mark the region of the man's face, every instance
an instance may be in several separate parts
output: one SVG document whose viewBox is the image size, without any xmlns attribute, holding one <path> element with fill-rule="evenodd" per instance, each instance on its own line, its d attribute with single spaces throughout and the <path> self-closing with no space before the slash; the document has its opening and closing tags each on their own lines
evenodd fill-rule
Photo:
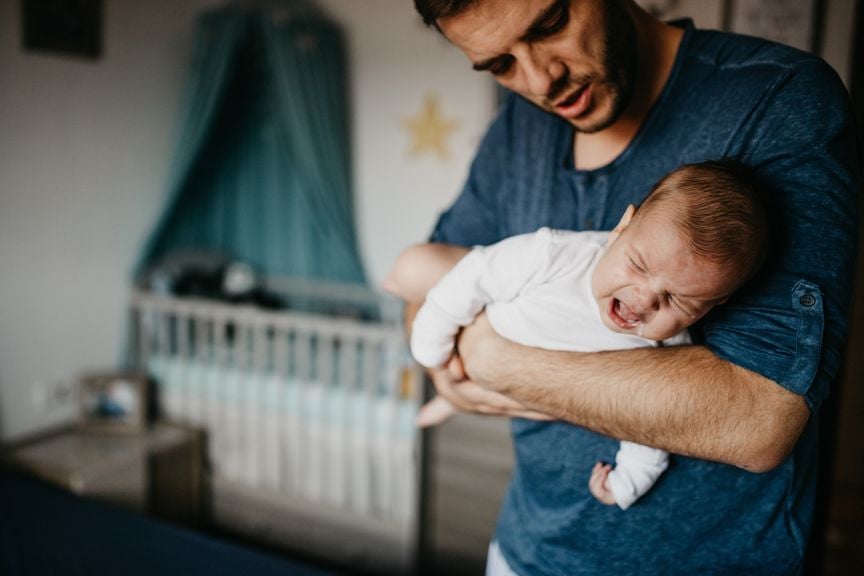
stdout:
<svg viewBox="0 0 864 576">
<path fill-rule="evenodd" d="M 635 220 L 616 237 L 609 238 L 611 243 L 595 269 L 592 279 L 592 288 L 604 324 L 615 332 L 633 334 L 654 340 L 661 340 L 671 337 L 703 317 L 710 309 L 724 301 L 737 287 L 741 276 L 729 267 L 719 268 L 693 255 L 682 238 L 675 224 L 659 210 Z"/>
<path fill-rule="evenodd" d="M 623 0 L 479 0 L 476 5 L 455 16 L 439 20 L 438 24 L 445 36 L 462 50 L 472 62 L 476 70 L 489 71 L 500 84 L 520 94 L 547 111 L 560 115 L 581 132 L 597 132 L 611 125 L 626 107 L 632 94 L 636 67 L 636 35 L 631 17 Z"/>
</svg>

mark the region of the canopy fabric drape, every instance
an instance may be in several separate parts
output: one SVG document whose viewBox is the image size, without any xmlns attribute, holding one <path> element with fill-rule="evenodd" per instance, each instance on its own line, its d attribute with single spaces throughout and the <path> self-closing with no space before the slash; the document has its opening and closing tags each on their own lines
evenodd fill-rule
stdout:
<svg viewBox="0 0 864 576">
<path fill-rule="evenodd" d="M 181 250 L 216 250 L 255 265 L 262 273 L 360 284 L 366 282 L 357 248 L 351 185 L 346 56 L 341 32 L 313 6 L 298 0 L 285 0 L 262 7 L 231 5 L 201 15 L 197 26 L 193 59 L 184 106 L 184 120 L 172 171 L 166 206 L 137 263 L 136 276 L 168 253 Z"/>
</svg>

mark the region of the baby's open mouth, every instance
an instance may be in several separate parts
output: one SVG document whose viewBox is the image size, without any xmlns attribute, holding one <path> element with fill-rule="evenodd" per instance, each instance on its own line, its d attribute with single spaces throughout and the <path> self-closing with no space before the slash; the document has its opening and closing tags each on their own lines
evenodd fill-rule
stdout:
<svg viewBox="0 0 864 576">
<path fill-rule="evenodd" d="M 613 321 L 617 325 L 623 329 L 629 330 L 635 328 L 641 321 L 640 317 L 636 314 L 623 302 L 616 298 L 612 298 L 609 307 L 608 315 Z"/>
</svg>

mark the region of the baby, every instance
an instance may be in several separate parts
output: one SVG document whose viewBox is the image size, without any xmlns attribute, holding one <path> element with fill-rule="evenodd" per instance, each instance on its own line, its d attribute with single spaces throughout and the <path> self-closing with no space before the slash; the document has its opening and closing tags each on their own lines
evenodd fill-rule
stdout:
<svg viewBox="0 0 864 576">
<path fill-rule="evenodd" d="M 426 367 L 444 366 L 454 353 L 455 338 L 461 327 L 469 325 L 483 309 L 496 332 L 513 342 L 545 349 L 588 352 L 691 343 L 686 329 L 722 302 L 757 272 L 768 251 L 768 226 L 758 187 L 750 171 L 739 163 L 724 161 L 685 165 L 664 176 L 638 210 L 631 204 L 612 232 L 573 232 L 544 229 L 471 250 L 439 244 L 416 245 L 402 253 L 383 287 L 409 301 L 425 301 L 415 318 L 411 338 L 412 355 Z M 588 488 L 599 501 L 626 509 L 648 491 L 668 465 L 668 452 L 623 440 L 617 453 L 615 468 L 599 462 L 593 468 Z M 439 396 L 423 407 L 417 421 L 426 426 L 442 421 L 455 411 L 450 403 Z"/>
</svg>

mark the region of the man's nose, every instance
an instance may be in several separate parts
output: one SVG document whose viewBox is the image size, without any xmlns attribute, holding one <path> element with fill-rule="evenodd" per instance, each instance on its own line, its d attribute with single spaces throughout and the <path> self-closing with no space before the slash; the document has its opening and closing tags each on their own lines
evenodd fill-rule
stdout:
<svg viewBox="0 0 864 576">
<path fill-rule="evenodd" d="M 543 98 L 547 97 L 552 86 L 556 79 L 557 79 L 553 72 L 553 67 L 549 61 L 539 56 L 529 47 L 525 47 L 522 54 L 517 56 L 517 60 L 521 61 L 526 86 L 531 95 L 539 98 Z"/>
</svg>

